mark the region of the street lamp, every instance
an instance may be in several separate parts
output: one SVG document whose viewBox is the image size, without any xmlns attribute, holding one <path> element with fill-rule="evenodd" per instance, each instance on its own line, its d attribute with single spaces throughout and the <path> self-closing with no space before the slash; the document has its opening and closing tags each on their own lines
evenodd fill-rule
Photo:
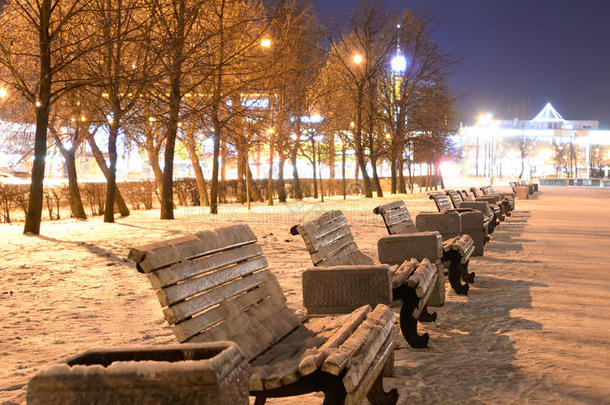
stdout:
<svg viewBox="0 0 610 405">
<path fill-rule="evenodd" d="M 270 48 L 271 46 L 271 40 L 267 38 L 263 38 L 261 41 L 261 47 L 266 48 Z"/>
<path fill-rule="evenodd" d="M 358 65 L 362 63 L 363 59 L 362 55 L 361 55 L 357 53 L 353 55 L 353 62 Z"/>
<path fill-rule="evenodd" d="M 397 74 L 401 74 L 405 72 L 407 67 L 407 61 L 406 59 L 401 53 L 397 52 L 393 58 L 391 60 L 391 68 L 393 73 Z"/>
<path fill-rule="evenodd" d="M 0 87 L 0 99 L 4 99 L 8 96 L 8 92 L 6 88 L 2 87 Z"/>
</svg>

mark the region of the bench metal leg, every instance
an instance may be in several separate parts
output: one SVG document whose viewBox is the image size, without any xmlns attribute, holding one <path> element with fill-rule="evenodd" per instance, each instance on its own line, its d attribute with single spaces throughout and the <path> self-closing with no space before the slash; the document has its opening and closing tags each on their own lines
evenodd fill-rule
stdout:
<svg viewBox="0 0 610 405">
<path fill-rule="evenodd" d="M 469 285 L 466 283 L 462 284 L 463 271 L 462 264 L 457 260 L 452 260 L 449 270 L 448 276 L 450 284 L 455 292 L 460 295 L 467 295 L 469 290 Z"/>
<path fill-rule="evenodd" d="M 437 318 L 437 313 L 435 312 L 428 312 L 428 308 L 426 305 L 418 318 L 420 322 L 435 322 Z"/>
<path fill-rule="evenodd" d="M 342 383 L 338 379 L 336 384 L 332 384 L 327 386 L 323 392 L 324 394 L 324 398 L 323 405 L 340 405 L 344 404 L 346 399 L 347 393 Z"/>
<path fill-rule="evenodd" d="M 474 279 L 474 273 L 468 273 L 467 271 L 468 263 L 461 263 L 462 258 L 460 254 L 454 251 L 445 252 L 444 259 L 449 261 L 448 277 L 451 286 L 456 293 L 460 295 L 467 295 L 469 288 L 468 284 L 462 284 L 462 280 L 466 283 L 472 282 Z"/>
<path fill-rule="evenodd" d="M 413 312 L 419 303 L 419 299 L 413 289 L 405 285 L 403 285 L 393 290 L 393 295 L 395 299 L 400 299 L 402 302 L 400 314 L 400 326 L 403 336 L 409 345 L 414 348 L 424 348 L 427 346 L 429 339 L 429 334 L 425 332 L 422 336 L 418 334 L 417 329 L 418 319 L 413 317 Z"/>
<path fill-rule="evenodd" d="M 475 272 L 468 272 L 468 269 L 469 261 L 465 262 L 467 263 L 460 263 L 461 271 L 461 276 L 463 281 L 470 284 L 474 283 L 475 277 Z"/>
<path fill-rule="evenodd" d="M 266 397 L 264 396 L 256 396 L 255 399 L 255 405 L 264 405 L 266 401 Z"/>
<path fill-rule="evenodd" d="M 380 374 L 373 384 L 367 396 L 368 401 L 373 405 L 393 405 L 397 403 L 398 397 L 398 393 L 397 389 L 392 389 L 386 393 L 383 388 L 383 376 L 384 375 Z"/>
</svg>

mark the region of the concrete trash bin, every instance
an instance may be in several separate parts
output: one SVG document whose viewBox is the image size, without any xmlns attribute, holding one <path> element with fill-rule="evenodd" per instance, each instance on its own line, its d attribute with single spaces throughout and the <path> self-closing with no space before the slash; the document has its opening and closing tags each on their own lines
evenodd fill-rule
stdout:
<svg viewBox="0 0 610 405">
<path fill-rule="evenodd" d="M 37 373 L 28 383 L 27 400 L 28 405 L 91 404 L 153 404 L 157 405 L 180 404 L 248 404 L 249 386 L 249 366 L 236 343 L 222 341 L 217 342 L 190 344 L 150 346 L 127 346 L 109 349 L 95 349 L 86 351 L 51 364 Z"/>
</svg>

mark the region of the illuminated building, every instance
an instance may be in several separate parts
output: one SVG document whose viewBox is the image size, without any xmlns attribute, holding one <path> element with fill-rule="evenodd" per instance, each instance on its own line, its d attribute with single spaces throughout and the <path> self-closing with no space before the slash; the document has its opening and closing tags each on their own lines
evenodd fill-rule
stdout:
<svg viewBox="0 0 610 405">
<path fill-rule="evenodd" d="M 513 178 L 521 176 L 527 178 L 577 178 L 608 177 L 610 162 L 610 130 L 600 130 L 598 120 L 565 120 L 551 104 L 547 103 L 541 111 L 531 120 L 496 120 L 489 114 L 480 115 L 474 126 L 460 128 L 457 142 L 462 146 L 462 175 L 496 178 L 500 177 Z"/>
</svg>

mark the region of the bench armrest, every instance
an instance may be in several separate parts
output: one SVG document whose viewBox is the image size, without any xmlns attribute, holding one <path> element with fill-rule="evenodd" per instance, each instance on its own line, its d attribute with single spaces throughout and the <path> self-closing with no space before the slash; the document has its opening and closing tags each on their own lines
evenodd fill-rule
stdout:
<svg viewBox="0 0 610 405">
<path fill-rule="evenodd" d="M 308 314 L 327 314 L 348 313 L 364 305 L 369 305 L 373 307 L 381 303 L 388 305 L 392 302 L 391 268 L 386 265 L 348 265 L 350 266 L 312 267 L 305 270 L 302 274 L 303 302 Z"/>
<path fill-rule="evenodd" d="M 416 217 L 416 227 L 419 232 L 432 231 L 436 231 L 440 233 L 444 239 L 454 237 L 462 232 L 461 216 L 456 212 L 421 212 Z"/>
<path fill-rule="evenodd" d="M 442 243 L 442 238 L 439 232 L 419 232 L 412 234 L 401 234 L 384 236 L 378 240 L 378 254 L 379 262 L 392 265 L 399 264 L 414 258 L 420 261 L 425 258 L 429 259 L 432 263 L 439 263 L 443 256 Z"/>
<path fill-rule="evenodd" d="M 460 208 L 466 208 L 473 209 L 482 213 L 486 216 L 490 216 L 494 215 L 490 212 L 489 203 L 484 201 L 465 201 L 460 204 Z"/>
</svg>

